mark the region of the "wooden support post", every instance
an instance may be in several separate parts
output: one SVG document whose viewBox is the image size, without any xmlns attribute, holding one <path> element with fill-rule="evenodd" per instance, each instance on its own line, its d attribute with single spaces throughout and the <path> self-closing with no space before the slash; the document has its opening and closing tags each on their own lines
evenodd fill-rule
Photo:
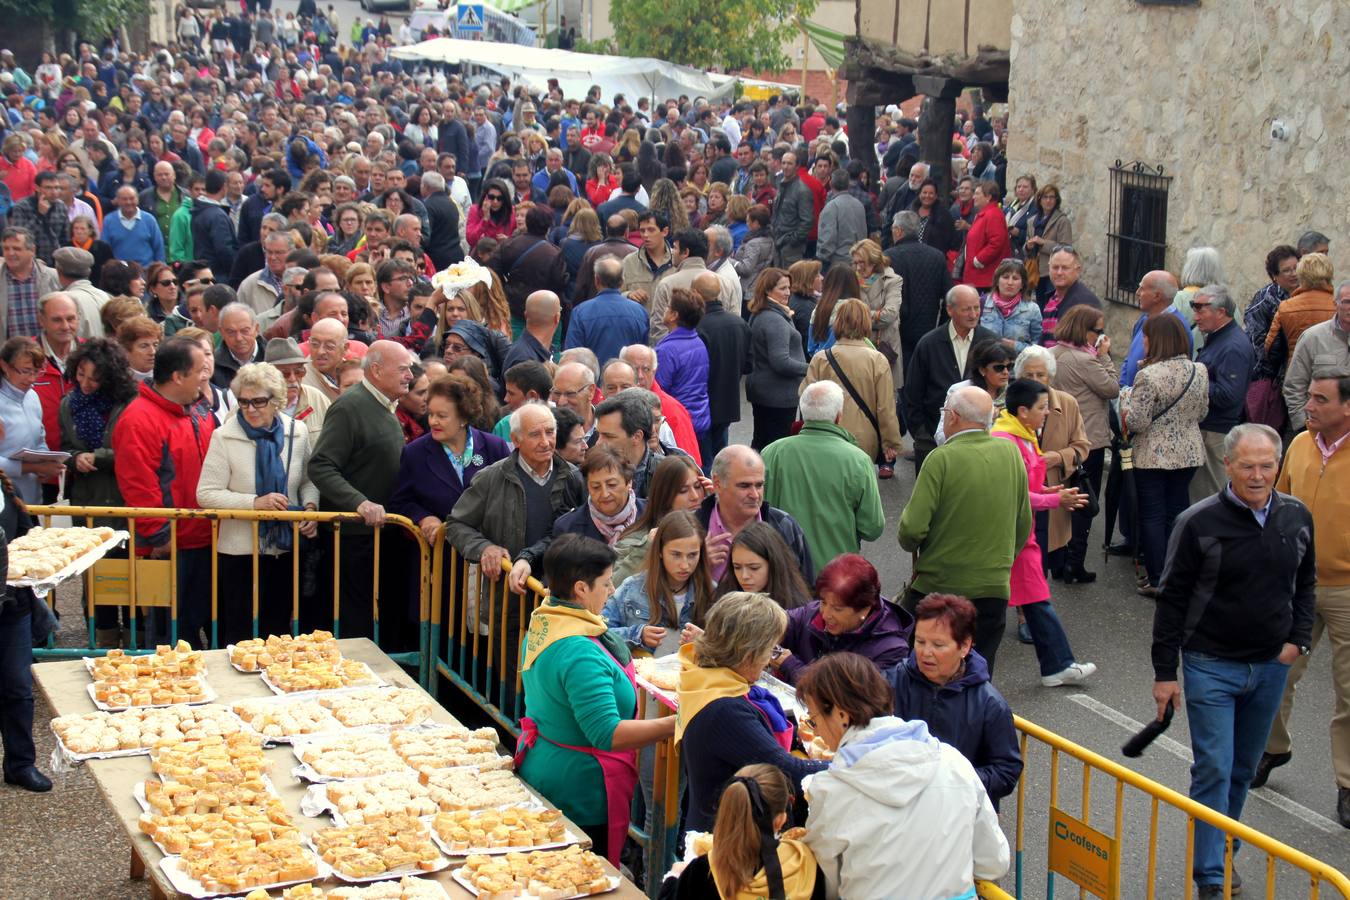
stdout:
<svg viewBox="0 0 1350 900">
<path fill-rule="evenodd" d="M 929 177 L 934 180 L 939 189 L 939 203 L 945 203 L 950 201 L 951 156 L 952 138 L 956 108 L 955 97 L 946 97 L 930 93 L 925 101 L 919 122 L 919 136 L 922 161 L 930 166 Z"/>
</svg>

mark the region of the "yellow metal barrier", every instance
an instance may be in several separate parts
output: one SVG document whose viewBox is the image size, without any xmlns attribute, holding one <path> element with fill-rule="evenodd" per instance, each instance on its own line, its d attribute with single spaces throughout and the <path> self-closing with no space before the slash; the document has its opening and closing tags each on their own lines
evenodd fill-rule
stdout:
<svg viewBox="0 0 1350 900">
<path fill-rule="evenodd" d="M 53 517 L 69 517 L 75 522 L 122 520 L 136 545 L 135 524 L 139 518 L 168 519 L 170 529 L 167 559 L 138 558 L 129 545 L 126 559 L 104 559 L 85 573 L 85 603 L 89 634 L 88 648 L 49 648 L 35 650 L 37 658 L 56 658 L 100 653 L 95 640 L 95 605 L 127 607 L 131 649 L 137 647 L 137 609 L 168 607 L 171 640 L 177 640 L 179 603 L 176 577 L 179 561 L 178 523 L 184 520 L 208 520 L 211 524 L 211 597 L 208 642 L 212 648 L 218 646 L 219 583 L 218 550 L 219 525 L 223 520 L 252 522 L 252 635 L 258 636 L 260 589 L 259 564 L 259 527 L 262 522 L 289 522 L 292 530 L 291 573 L 292 582 L 290 628 L 293 634 L 299 629 L 301 593 L 301 525 L 309 521 L 332 527 L 332 632 L 341 637 L 340 591 L 341 531 L 343 523 L 358 524 L 363 521 L 357 513 L 305 511 L 266 511 L 235 509 L 205 510 L 201 509 L 51 506 L 30 505 L 29 514 L 48 525 Z M 419 556 L 419 627 L 417 652 L 391 654 L 399 663 L 418 666 L 421 684 L 430 684 L 428 637 L 431 547 L 415 524 L 403 516 L 389 515 L 385 525 L 403 531 L 415 542 Z M 373 531 L 372 600 L 373 638 L 379 640 L 381 589 L 381 551 L 383 528 Z M 99 582 L 124 578 L 126 587 L 109 593 L 106 583 L 100 600 Z M 141 580 L 154 580 L 156 589 L 148 592 L 141 589 Z"/>
<path fill-rule="evenodd" d="M 1061 874 L 1079 886 L 1081 895 L 1090 892 L 1102 897 L 1135 896 L 1120 887 L 1122 850 L 1127 845 L 1125 788 L 1132 788 L 1147 796 L 1150 810 L 1147 829 L 1147 871 L 1143 895 L 1148 899 L 1179 896 L 1158 891 L 1158 830 L 1162 808 L 1174 810 L 1186 816 L 1185 871 L 1180 875 L 1185 885 L 1184 898 L 1191 900 L 1194 887 L 1191 874 L 1196 821 L 1204 822 L 1225 833 L 1224 896 L 1232 896 L 1233 842 L 1240 839 L 1251 852 L 1265 854 L 1264 897 L 1276 898 L 1277 862 L 1293 868 L 1305 879 L 1311 900 L 1321 899 L 1323 884 L 1335 892 L 1329 895 L 1350 899 L 1350 880 L 1341 871 L 1106 758 L 1020 717 L 1014 717 L 1025 767 L 1018 786 L 1015 836 L 1016 896 L 1022 897 L 1027 774 L 1030 770 L 1029 744 L 1032 740 L 1050 750 L 1046 878 Z M 1081 796 L 1079 816 L 1070 815 L 1060 804 L 1060 762 L 1065 757 L 1081 763 Z M 1110 834 L 1091 828 L 1093 773 L 1103 776 L 1111 785 L 1113 830 Z M 1243 884 L 1244 896 L 1253 896 L 1259 888 L 1254 881 Z M 1129 835 L 1137 834 L 1139 822 L 1131 819 Z M 980 896 L 997 897 L 1002 895 L 982 891 Z"/>
</svg>

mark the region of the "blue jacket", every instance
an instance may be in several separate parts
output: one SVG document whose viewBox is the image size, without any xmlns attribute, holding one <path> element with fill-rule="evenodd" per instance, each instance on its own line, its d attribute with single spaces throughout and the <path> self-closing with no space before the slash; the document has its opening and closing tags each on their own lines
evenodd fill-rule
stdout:
<svg viewBox="0 0 1350 900">
<path fill-rule="evenodd" d="M 605 604 L 602 613 L 611 631 L 617 634 L 634 646 L 642 646 L 641 631 L 651 620 L 651 601 L 646 589 L 646 572 L 639 572 L 627 578 Z M 696 599 L 693 591 L 687 591 L 678 611 L 680 628 L 690 623 Z M 671 628 L 671 623 L 663 622 L 664 627 Z"/>
<path fill-rule="evenodd" d="M 298 162 L 294 159 L 289 151 L 290 140 L 287 140 L 286 165 L 291 176 L 297 184 L 304 177 L 305 173 Z M 329 164 L 326 152 L 312 139 L 304 138 L 308 155 L 318 155 L 321 168 L 327 169 Z"/>
<path fill-rule="evenodd" d="M 711 424 L 708 391 L 710 361 L 706 345 L 695 330 L 678 326 L 658 342 L 656 349 L 659 362 L 655 376 L 657 383 L 683 405 L 689 414 L 695 431 L 700 433 L 707 432 Z"/>
<path fill-rule="evenodd" d="M 629 299 L 616 290 L 605 290 L 577 306 L 571 315 L 564 348 L 585 347 L 593 351 L 602 364 L 618 357 L 622 347 L 631 344 L 647 344 L 650 323 L 647 313 L 641 304 Z"/>
<path fill-rule="evenodd" d="M 388 504 L 390 511 L 407 517 L 416 523 L 429 516 L 444 520 L 478 471 L 510 455 L 510 447 L 499 438 L 471 427 L 474 454 L 461 479 L 450 462 L 444 448 L 428 433 L 407 444 L 402 451 L 396 484 Z"/>
<path fill-rule="evenodd" d="M 1004 317 L 995 305 L 991 294 L 985 295 L 979 324 L 993 332 L 1001 339 L 1009 339 L 1015 341 L 1015 350 L 1019 353 L 1029 345 L 1039 344 L 1042 336 L 1042 316 L 1040 308 L 1034 299 L 1023 299 L 1008 317 Z"/>
<path fill-rule="evenodd" d="M 970 761 L 996 807 L 999 799 L 1013 792 L 1022 771 L 1023 763 L 1009 705 L 991 682 L 987 662 L 973 648 L 966 657 L 966 673 L 946 685 L 938 686 L 921 673 L 915 657 L 911 656 L 887 673 L 895 697 L 895 715 L 901 719 L 926 721 L 931 734 L 954 747 Z"/>
<path fill-rule="evenodd" d="M 1226 433 L 1242 420 L 1247 390 L 1255 363 L 1255 352 L 1246 335 L 1235 320 L 1218 331 L 1208 335 L 1196 359 L 1206 366 L 1210 378 L 1208 414 L 1198 425 L 1204 431 Z"/>
<path fill-rule="evenodd" d="M 602 543 L 607 542 L 592 520 L 588 502 L 583 501 L 581 505 L 559 517 L 554 524 L 554 537 L 566 533 L 573 533 L 583 536 L 592 538 Z M 639 516 L 644 512 L 646 501 L 639 496 L 636 500 L 636 508 Z"/>
<path fill-rule="evenodd" d="M 533 188 L 543 194 L 547 194 L 548 188 L 552 175 L 546 169 L 542 169 L 533 176 L 531 183 Z M 575 195 L 580 195 L 576 176 L 565 167 L 559 170 L 567 177 L 569 185 Z"/>
<path fill-rule="evenodd" d="M 1139 317 L 1134 326 L 1132 333 L 1132 339 L 1126 358 L 1121 367 L 1119 380 L 1122 387 L 1132 387 L 1144 356 L 1143 339 L 1143 327 L 1148 318 L 1146 314 Z M 1183 315 L 1173 304 L 1167 308 L 1163 313 L 1175 315 L 1185 326 L 1192 353 L 1194 352 L 1194 340 L 1191 329 L 1187 324 Z"/>
<path fill-rule="evenodd" d="M 136 224 L 130 229 L 123 226 L 121 213 L 115 210 L 105 217 L 101 238 L 109 245 L 116 259 L 136 262 L 144 269 L 154 262 L 165 260 L 164 236 L 154 216 L 144 210 L 138 210 Z"/>
</svg>

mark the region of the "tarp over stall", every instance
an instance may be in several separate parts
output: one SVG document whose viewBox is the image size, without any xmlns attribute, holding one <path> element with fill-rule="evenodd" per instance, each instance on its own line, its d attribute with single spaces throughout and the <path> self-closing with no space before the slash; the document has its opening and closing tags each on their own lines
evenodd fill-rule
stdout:
<svg viewBox="0 0 1350 900">
<path fill-rule="evenodd" d="M 592 84 L 601 84 L 607 99 L 620 92 L 631 102 L 642 96 L 659 99 L 684 95 L 713 98 L 733 95 L 735 80 L 730 78 L 720 84 L 705 71 L 652 58 L 613 56 L 448 38 L 436 38 L 427 41 L 390 50 L 390 56 L 407 61 L 423 60 L 474 65 L 492 70 L 541 89 L 550 78 L 556 78 L 566 96 L 584 96 Z"/>
<path fill-rule="evenodd" d="M 452 4 L 444 10 L 435 2 L 415 6 L 410 16 L 409 25 L 416 39 L 420 40 L 423 32 L 429 24 L 433 24 L 440 33 L 454 32 L 457 37 L 485 41 L 497 41 L 534 47 L 537 43 L 536 31 L 500 8 L 510 0 L 498 0 L 494 3 L 483 3 L 484 31 L 479 35 L 458 32 L 457 23 L 457 4 Z"/>
</svg>

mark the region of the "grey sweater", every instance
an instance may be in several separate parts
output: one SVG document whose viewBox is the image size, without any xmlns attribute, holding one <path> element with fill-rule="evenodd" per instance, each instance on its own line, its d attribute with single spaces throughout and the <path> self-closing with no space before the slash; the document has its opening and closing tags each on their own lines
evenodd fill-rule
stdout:
<svg viewBox="0 0 1350 900">
<path fill-rule="evenodd" d="M 751 403 L 770 407 L 795 409 L 798 404 L 798 387 L 808 367 L 804 354 L 800 335 L 792 323 L 787 311 L 770 301 L 763 309 L 752 317 L 750 325 L 752 370 L 746 381 L 746 394 Z"/>
</svg>

